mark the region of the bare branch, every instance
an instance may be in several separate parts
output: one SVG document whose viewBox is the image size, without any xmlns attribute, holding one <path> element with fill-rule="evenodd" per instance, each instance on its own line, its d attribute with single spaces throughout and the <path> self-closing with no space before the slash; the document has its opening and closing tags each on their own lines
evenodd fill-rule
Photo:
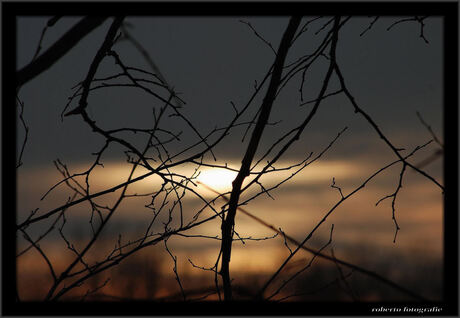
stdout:
<svg viewBox="0 0 460 318">
<path fill-rule="evenodd" d="M 376 204 L 376 206 L 382 201 L 389 198 L 393 198 L 391 206 L 392 206 L 392 220 L 394 221 L 395 227 L 395 233 L 393 241 L 393 243 L 396 243 L 396 237 L 400 228 L 397 222 L 395 215 L 395 204 L 396 198 L 398 194 L 402 187 L 402 181 L 404 174 L 406 170 L 406 165 L 407 164 L 403 163 L 399 178 L 399 181 L 396 189 L 394 193 L 390 195 L 388 195 L 379 200 Z"/>
<path fill-rule="evenodd" d="M 368 32 L 374 25 L 380 17 L 381 16 L 375 16 L 373 20 L 372 20 L 367 28 L 361 33 L 360 32 L 360 36 L 362 36 Z"/>
<path fill-rule="evenodd" d="M 374 272 L 364 268 L 337 258 L 321 253 L 317 250 L 306 246 L 300 242 L 279 229 L 251 213 L 247 210 L 239 206 L 238 210 L 265 227 L 282 236 L 285 240 L 285 242 L 289 241 L 297 247 L 311 253 L 316 256 L 345 266 L 377 280 L 391 287 L 416 299 L 423 300 L 425 299 L 416 293 Z M 364 183 L 366 183 L 379 174 L 399 162 L 400 161 L 396 161 L 379 170 Z M 228 202 L 229 198 L 226 196 L 221 194 L 205 184 L 201 183 L 204 186 L 209 190 L 217 194 L 221 195 L 224 200 Z M 415 149 L 411 156 L 425 145 Z M 292 255 L 297 252 L 290 250 Z M 259 296 L 261 296 L 263 292 L 259 292 Z"/>
<path fill-rule="evenodd" d="M 444 186 L 442 185 L 431 176 L 426 173 L 415 166 L 406 161 L 404 161 L 402 156 L 399 151 L 399 149 L 394 146 L 384 134 L 372 118 L 360 107 L 359 107 L 354 98 L 346 86 L 344 78 L 340 70 L 338 65 L 336 63 L 335 67 L 335 71 L 340 80 L 341 86 L 354 108 L 356 113 L 361 114 L 369 123 L 377 133 L 382 140 L 386 143 L 399 159 L 402 160 L 405 164 L 431 181 L 444 191 Z"/>
<path fill-rule="evenodd" d="M 18 106 L 19 104 L 20 108 L 19 118 L 24 128 L 25 134 L 21 149 L 16 166 L 16 168 L 18 168 L 23 164 L 22 159 L 25 147 L 28 139 L 29 133 L 29 128 L 25 122 L 23 115 L 24 113 L 24 102 L 22 102 L 17 96 L 17 104 Z"/>
<path fill-rule="evenodd" d="M 324 223 L 331 213 L 346 200 L 365 187 L 368 182 L 383 171 L 396 164 L 400 162 L 405 162 L 405 160 L 411 156 L 416 152 L 426 146 L 429 142 L 421 146 L 416 147 L 410 154 L 400 160 L 395 161 L 383 167 L 366 179 L 363 183 L 341 199 L 330 209 L 305 238 L 302 242 L 299 243 L 297 248 L 290 254 L 279 268 L 265 284 L 261 290 L 259 291 L 259 295 L 262 295 L 266 289 L 278 275 L 281 271 L 292 258 L 312 236 L 314 232 L 318 229 L 321 224 Z M 424 298 L 411 291 L 401 287 L 386 279 L 379 277 L 378 279 L 401 290 L 417 299 L 422 299 Z M 373 277 L 377 277 L 375 275 L 371 274 Z"/>
<path fill-rule="evenodd" d="M 61 38 L 51 46 L 48 50 L 17 72 L 16 77 L 16 86 L 20 87 L 50 67 L 71 49 L 85 36 L 105 21 L 106 17 L 86 17 L 81 20 Z"/>
<path fill-rule="evenodd" d="M 424 35 L 424 26 L 425 28 L 424 20 L 429 16 L 415 16 L 412 18 L 407 18 L 401 19 L 391 24 L 387 29 L 387 32 L 395 26 L 402 23 L 408 22 L 412 22 L 412 21 L 416 22 L 420 24 L 420 33 L 419 37 L 423 39 L 426 44 L 429 44 L 429 42 Z"/>
<path fill-rule="evenodd" d="M 275 61 L 272 75 L 267 92 L 261 107 L 261 111 L 246 152 L 239 172 L 236 178 L 233 182 L 233 187 L 229 203 L 229 210 L 226 217 L 222 223 L 222 263 L 220 272 L 223 278 L 224 292 L 224 299 L 227 301 L 232 299 L 231 283 L 229 273 L 229 266 L 233 232 L 234 220 L 242 184 L 245 177 L 249 175 L 250 166 L 269 116 L 273 102 L 275 98 L 276 92 L 280 82 L 283 65 L 290 45 L 301 19 L 300 17 L 292 17 L 281 41 Z"/>
<path fill-rule="evenodd" d="M 429 124 L 423 119 L 420 113 L 420 112 L 417 111 L 416 114 L 422 124 L 430 133 L 433 138 L 434 141 L 443 149 L 444 149 L 444 146 L 437 137 L 436 135 Z"/>
<path fill-rule="evenodd" d="M 277 53 L 273 47 L 271 43 L 264 39 L 256 30 L 252 25 L 252 24 L 248 22 L 243 20 L 240 20 L 238 21 L 246 25 L 253 31 L 255 35 L 265 43 L 271 50 L 274 54 L 276 57 Z"/>
</svg>

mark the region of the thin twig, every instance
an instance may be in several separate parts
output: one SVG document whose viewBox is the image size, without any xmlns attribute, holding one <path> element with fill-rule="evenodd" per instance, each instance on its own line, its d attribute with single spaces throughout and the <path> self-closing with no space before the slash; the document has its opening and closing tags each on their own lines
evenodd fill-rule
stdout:
<svg viewBox="0 0 460 318">
<path fill-rule="evenodd" d="M 412 291 L 407 289 L 392 281 L 376 273 L 364 268 L 337 258 L 334 258 L 326 254 L 321 253 L 317 250 L 304 245 L 275 226 L 256 216 L 240 206 L 239 205 L 238 210 L 258 223 L 278 234 L 282 236 L 288 241 L 296 245 L 295 246 L 327 260 L 335 262 L 352 269 L 377 280 L 391 287 L 416 299 L 424 300 L 424 298 Z M 221 194 L 204 183 L 199 183 L 209 190 L 221 196 L 227 203 L 230 199 L 226 196 Z M 388 168 L 399 162 L 398 160 L 381 169 L 365 182 L 367 183 L 371 179 Z M 295 253 L 291 251 L 291 255 Z"/>
</svg>

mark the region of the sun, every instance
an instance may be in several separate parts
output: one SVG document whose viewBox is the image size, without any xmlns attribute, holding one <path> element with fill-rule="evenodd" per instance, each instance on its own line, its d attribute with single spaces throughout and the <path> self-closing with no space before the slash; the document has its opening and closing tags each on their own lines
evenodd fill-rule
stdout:
<svg viewBox="0 0 460 318">
<path fill-rule="evenodd" d="M 200 182 L 212 188 L 217 191 L 226 191 L 231 189 L 233 181 L 237 175 L 237 172 L 231 171 L 230 170 L 214 168 L 215 169 L 209 169 L 201 171 L 201 172 L 197 179 Z"/>
</svg>

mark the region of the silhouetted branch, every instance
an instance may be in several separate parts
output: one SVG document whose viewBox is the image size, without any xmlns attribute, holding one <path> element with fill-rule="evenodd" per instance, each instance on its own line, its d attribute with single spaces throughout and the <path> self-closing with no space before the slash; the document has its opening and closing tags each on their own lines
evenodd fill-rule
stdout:
<svg viewBox="0 0 460 318">
<path fill-rule="evenodd" d="M 424 20 L 429 16 L 415 16 L 412 18 L 405 18 L 397 21 L 391 24 L 387 29 L 387 31 L 391 29 L 395 26 L 401 23 L 409 22 L 414 21 L 420 24 L 420 38 L 422 38 L 427 45 L 430 42 L 425 38 L 424 33 L 424 26 L 425 28 Z"/>
<path fill-rule="evenodd" d="M 386 143 L 399 159 L 403 161 L 406 165 L 430 180 L 440 188 L 444 191 L 444 186 L 442 185 L 431 176 L 426 173 L 415 166 L 404 160 L 400 152 L 401 149 L 396 148 L 383 133 L 373 119 L 356 103 L 355 99 L 345 85 L 345 81 L 343 76 L 340 70 L 338 65 L 336 63 L 335 67 L 335 71 L 340 81 L 341 86 L 346 95 L 353 106 L 356 114 L 357 113 L 361 114 L 377 133 L 382 140 Z"/>
<path fill-rule="evenodd" d="M 334 257 L 332 257 L 317 250 L 306 246 L 280 229 L 251 213 L 239 205 L 238 210 L 258 223 L 278 234 L 283 237 L 286 243 L 289 242 L 293 244 L 298 248 L 302 249 L 314 255 L 332 262 L 345 266 L 377 280 L 399 291 L 419 300 L 424 300 L 424 298 L 416 293 L 374 272 L 359 266 Z M 395 161 L 381 169 L 367 180 L 366 183 L 379 174 L 387 169 L 400 162 L 401 161 Z M 221 197 L 227 202 L 230 201 L 228 197 L 216 191 L 207 185 L 200 182 L 203 186 Z M 408 158 L 427 145 L 427 144 L 417 147 L 416 147 L 412 153 L 406 158 Z M 289 249 L 292 255 L 296 253 Z M 257 295 L 261 296 L 262 292 Z"/>
<path fill-rule="evenodd" d="M 22 159 L 25 147 L 27 143 L 29 132 L 29 128 L 26 123 L 23 116 L 24 112 L 24 102 L 22 102 L 17 96 L 17 103 L 20 107 L 20 109 L 19 118 L 24 128 L 25 134 L 24 138 L 19 155 L 16 166 L 16 168 L 18 168 L 23 164 Z"/>
<path fill-rule="evenodd" d="M 306 270 L 311 267 L 312 264 L 318 255 L 320 255 L 323 250 L 329 245 L 330 245 L 332 241 L 332 236 L 334 227 L 333 223 L 331 227 L 329 241 L 324 245 L 320 248 L 318 252 L 314 253 L 313 257 L 310 260 L 307 265 L 298 271 L 293 275 L 282 283 L 278 288 L 278 289 L 265 299 L 269 300 L 275 296 L 290 282 Z M 291 256 L 293 254 L 292 250 L 291 252 Z"/>
<path fill-rule="evenodd" d="M 335 19 L 337 20 L 334 26 L 334 33 L 330 49 L 332 57 L 320 91 L 317 99 L 314 105 L 309 114 L 306 118 L 301 125 L 291 130 L 271 147 L 264 157 L 272 150 L 276 143 L 277 143 L 286 137 L 296 132 L 288 141 L 271 161 L 267 163 L 267 164 L 261 172 L 261 174 L 250 182 L 242 191 L 244 191 L 254 182 L 259 178 L 262 173 L 266 171 L 270 167 L 284 154 L 295 141 L 299 140 L 300 136 L 306 127 L 310 122 L 316 113 L 322 100 L 329 83 L 335 63 L 335 52 L 336 46 L 338 39 L 338 35 L 339 25 L 340 19 Z M 337 137 L 330 145 L 326 150 L 327 150 L 340 135 L 340 132 Z"/>
<path fill-rule="evenodd" d="M 404 174 L 406 170 L 406 165 L 407 164 L 403 163 L 399 178 L 399 181 L 396 189 L 394 193 L 386 196 L 377 201 L 376 206 L 382 201 L 389 198 L 392 198 L 392 205 L 391 203 L 392 209 L 392 220 L 394 221 L 395 227 L 395 233 L 393 241 L 394 244 L 396 241 L 396 237 L 400 228 L 397 222 L 395 215 L 395 204 L 396 198 L 398 194 L 402 187 L 402 182 Z"/>
<path fill-rule="evenodd" d="M 15 256 L 17 257 L 21 256 L 23 255 L 29 251 L 35 245 L 36 245 L 44 238 L 55 229 L 56 226 L 58 221 L 62 218 L 64 213 L 67 209 L 63 209 L 61 213 L 53 222 L 49 228 L 34 241 L 33 240 L 33 244 L 30 245 L 26 248 L 25 248 L 20 252 Z M 76 194 L 74 193 L 73 197 L 69 199 L 70 203 L 75 198 Z M 26 230 L 22 228 L 21 227 L 20 231 L 23 232 Z"/>
<path fill-rule="evenodd" d="M 373 20 L 372 20 L 367 28 L 361 33 L 360 32 L 360 36 L 362 36 L 368 32 L 374 25 L 380 17 L 381 16 L 375 16 Z"/>
<path fill-rule="evenodd" d="M 49 269 L 52 277 L 55 282 L 57 279 L 55 271 L 51 262 L 40 246 L 35 242 L 37 241 L 33 241 L 30 237 L 25 231 L 21 229 L 21 233 L 22 232 L 24 237 L 39 253 L 45 261 L 48 266 Z"/>
<path fill-rule="evenodd" d="M 257 37 L 265 43 L 271 50 L 274 54 L 276 57 L 277 53 L 270 42 L 269 42 L 260 35 L 252 25 L 252 24 L 248 22 L 243 20 L 240 20 L 238 21 L 246 25 L 253 31 L 256 36 Z"/>
<path fill-rule="evenodd" d="M 334 92 L 325 95 L 320 99 L 322 100 L 328 98 L 328 97 L 336 95 L 341 93 L 344 91 L 341 89 Z M 302 103 L 298 106 L 303 106 L 309 104 L 314 103 L 318 101 L 318 99 L 312 99 L 314 100 L 310 100 Z"/>
<path fill-rule="evenodd" d="M 283 281 L 265 300 L 271 300 L 310 267 L 317 257 L 335 263 L 340 277 L 322 288 L 343 282 L 346 290 L 355 300 L 354 292 L 346 280 L 350 275 L 341 270 L 343 266 L 377 280 L 418 300 L 426 300 L 421 296 L 374 272 L 332 256 L 322 252 L 332 241 L 332 226 L 328 242 L 318 250 L 305 245 L 333 211 L 349 198 L 363 189 L 368 182 L 392 166 L 402 164 L 396 190 L 376 203 L 392 197 L 392 217 L 396 228 L 394 242 L 399 229 L 395 214 L 395 200 L 401 189 L 406 168 L 410 167 L 444 189 L 435 179 L 407 160 L 430 143 L 419 146 L 406 155 L 389 141 L 372 118 L 358 105 L 347 86 L 336 59 L 339 31 L 352 17 L 319 17 L 303 20 L 300 16 L 290 18 L 277 51 L 248 21 L 243 21 L 275 54 L 274 62 L 262 78 L 255 81 L 246 103 L 223 103 L 231 115 L 222 124 L 202 133 L 186 114 L 185 103 L 168 83 L 148 52 L 125 28 L 124 17 L 114 18 L 83 79 L 74 86 L 60 117 L 81 114 L 82 123 L 103 140 L 88 166 L 76 173 L 59 159 L 53 162 L 62 176 L 50 186 L 41 198 L 54 205 L 43 213 L 36 208 L 16 225 L 26 243 L 17 256 L 21 256 L 34 248 L 45 261 L 52 276 L 51 286 L 43 297 L 47 301 L 66 299 L 92 300 L 97 299 L 129 300 L 134 298 L 107 295 L 102 292 L 108 281 L 99 284 L 100 275 L 141 251 L 162 242 L 173 263 L 172 271 L 180 289 L 179 293 L 154 300 L 200 301 L 214 294 L 220 300 L 231 300 L 237 295 L 262 300 L 266 291 L 300 249 L 313 254 L 308 263 Z M 293 163 L 283 164 L 279 162 L 301 137 L 316 116 L 322 102 L 327 98 L 342 94 L 351 102 L 356 113 L 360 113 L 397 156 L 396 160 L 379 169 L 348 194 L 337 185 L 335 176 L 330 186 L 339 192 L 340 198 L 323 216 L 302 241 L 296 240 L 280 228 L 248 212 L 242 207 L 263 194 L 275 200 L 274 191 L 327 153 L 348 127 L 343 129 L 314 156 L 314 151 L 305 151 L 303 157 Z M 230 261 L 233 241 L 263 241 L 281 236 L 290 254 L 258 292 L 244 286 L 232 285 L 230 277 Z M 134 126 L 105 128 L 105 121 L 97 121 L 87 111 L 89 97 L 98 92 L 112 91 L 119 88 L 145 92 L 155 103 L 147 105 L 151 110 L 150 125 L 141 127 Z M 168 239 L 174 237 L 193 242 L 194 238 L 208 242 L 220 241 L 220 248 L 213 266 L 201 266 L 202 261 L 188 259 L 192 268 L 213 273 L 215 287 L 186 289 L 187 281 L 180 273 L 176 256 L 168 246 Z M 107 18 L 84 18 L 43 54 L 39 55 L 46 30 L 62 17 L 56 16 L 49 20 L 42 32 L 32 63 L 18 72 L 18 87 L 51 66 L 84 36 Z M 290 125 L 261 150 L 265 128 L 269 126 L 279 129 L 281 120 L 269 119 L 274 102 L 285 87 L 291 88 L 294 78 L 300 95 L 299 106 L 313 104 L 305 113 L 296 115 L 300 123 Z M 239 168 L 230 167 L 226 162 L 218 161 L 214 151 L 230 135 L 239 129 L 250 138 Z M 113 172 L 104 170 L 103 158 L 115 151 L 126 159 L 124 165 L 130 168 L 124 180 L 114 185 L 96 184 L 95 178 L 100 170 L 108 176 Z M 197 179 L 203 167 L 214 169 L 223 169 L 237 173 L 230 192 L 220 193 Z M 112 233 L 109 224 L 114 225 L 115 215 L 121 213 L 127 198 L 132 213 L 145 212 L 140 231 Z M 271 231 L 274 235 L 255 237 L 252 233 L 241 235 L 235 231 L 235 218 L 237 210 Z M 146 70 L 133 66 L 112 48 L 122 39 L 129 41 L 141 54 L 152 70 Z M 311 52 L 301 52 L 287 60 L 291 48 L 312 26 L 318 27 L 314 35 L 322 33 Z M 70 252 L 70 260 L 63 262 L 62 270 L 39 244 L 46 238 L 53 243 L 55 233 L 64 252 Z M 304 101 L 304 89 L 310 82 L 311 70 L 324 63 L 324 76 L 318 79 L 319 88 L 314 98 Z M 74 222 L 69 216 L 80 218 L 80 210 L 84 210 L 90 222 L 81 230 L 86 237 L 72 237 Z M 28 128 L 23 118 L 24 104 L 18 97 L 19 117 L 26 132 L 17 164 L 20 167 L 28 136 Z M 103 61 L 108 56 L 115 61 L 113 73 L 98 75 Z M 424 40 L 424 16 L 395 21 L 388 29 L 404 22 L 420 22 L 421 36 Z M 221 223 L 221 235 L 205 232 L 202 226 L 212 221 Z M 66 203 L 52 203 L 51 193 L 57 195 L 58 190 L 68 191 Z M 156 178 L 146 189 L 139 190 L 131 186 L 150 177 Z M 439 146 L 444 148 L 428 124 L 416 113 Z M 378 15 L 359 36 L 366 34 L 379 19 Z M 201 194 L 202 186 L 214 193 L 210 198 Z M 316 292 L 295 293 L 277 300 L 281 300 Z M 76 289 L 89 281 L 92 287 L 86 290 Z M 263 176 L 278 177 L 272 185 Z M 168 117 L 178 118 L 172 125 L 166 121 Z M 258 96 L 262 99 L 261 105 L 253 105 Z M 219 198 L 226 202 L 221 207 Z M 264 89 L 265 97 L 259 94 Z M 194 139 L 187 141 L 190 134 Z"/>
<path fill-rule="evenodd" d="M 352 288 L 348 283 L 346 279 L 348 276 L 352 274 L 352 272 L 351 272 L 347 275 L 345 275 L 342 269 L 337 261 L 334 261 L 335 264 L 340 276 L 340 280 L 345 286 L 345 288 L 347 292 L 353 300 L 353 301 L 357 301 L 357 297 L 356 297 L 355 293 Z M 331 254 L 334 259 L 336 259 L 333 248 L 331 248 Z"/>
<path fill-rule="evenodd" d="M 286 259 L 283 263 L 278 269 L 265 284 L 258 294 L 262 295 L 267 288 L 279 274 L 281 271 L 292 258 L 304 245 L 311 238 L 313 234 L 319 227 L 323 223 L 324 223 L 331 213 L 346 200 L 365 187 L 367 183 L 383 171 L 394 165 L 398 163 L 403 162 L 410 157 L 416 152 L 424 147 L 430 143 L 431 141 L 421 146 L 417 146 L 411 153 L 400 160 L 395 161 L 387 165 L 380 169 L 369 177 L 359 186 L 339 200 L 324 216 L 316 225 L 306 237 L 303 241 L 299 243 L 297 247 Z M 361 272 L 365 272 L 374 277 L 406 293 L 419 300 L 423 300 L 424 298 L 411 291 L 401 287 L 394 283 L 386 279 L 365 270 Z M 354 265 L 348 267 L 356 269 Z M 339 263 L 343 264 L 342 262 Z"/>
<path fill-rule="evenodd" d="M 336 186 L 335 179 L 335 178 L 334 176 L 331 187 L 336 189 L 338 190 L 340 194 L 342 199 L 344 198 L 342 191 L 340 187 Z"/>
<path fill-rule="evenodd" d="M 97 286 L 93 289 L 91 290 L 87 290 L 87 291 L 83 297 L 82 297 L 81 301 L 85 301 L 87 297 L 98 292 L 100 290 L 104 288 L 110 280 L 110 278 L 107 278 L 101 285 Z"/>
<path fill-rule="evenodd" d="M 176 102 L 176 107 L 180 107 L 186 104 L 185 102 L 179 98 L 170 85 L 169 85 L 167 80 L 153 60 L 152 58 L 145 48 L 129 33 L 123 24 L 121 28 L 125 38 L 134 45 L 134 46 L 142 55 L 149 65 L 150 67 L 158 78 L 165 86 L 170 92 L 173 96 L 173 97 Z M 141 71 L 143 70 L 138 70 Z"/>
<path fill-rule="evenodd" d="M 272 75 L 267 92 L 261 107 L 261 111 L 246 152 L 242 162 L 240 170 L 234 181 L 229 203 L 229 209 L 225 218 L 222 223 L 222 261 L 220 273 L 223 280 L 224 294 L 224 298 L 227 302 L 232 299 L 231 283 L 229 273 L 229 266 L 231 250 L 234 221 L 242 184 L 244 179 L 249 175 L 250 166 L 269 116 L 273 102 L 275 98 L 276 92 L 280 82 L 283 65 L 290 45 L 301 19 L 300 17 L 292 17 L 281 41 L 275 61 Z"/>
<path fill-rule="evenodd" d="M 36 59 L 42 48 L 42 43 L 46 32 L 48 28 L 54 26 L 61 17 L 62 19 L 62 16 L 55 16 L 51 18 L 50 18 L 47 23 L 45 27 L 43 29 L 38 43 L 36 51 L 32 59 L 32 61 Z"/>
<path fill-rule="evenodd" d="M 83 112 L 87 106 L 87 100 L 89 93 L 90 85 L 94 77 L 101 62 L 114 43 L 114 40 L 116 36 L 116 33 L 120 27 L 123 21 L 124 17 L 116 17 L 112 23 L 101 46 L 93 59 L 85 79 L 82 83 L 82 94 L 79 103 L 78 107 L 71 111 L 66 113 L 64 116 L 79 114 Z"/>
<path fill-rule="evenodd" d="M 283 297 L 274 301 L 279 302 L 281 302 L 286 300 L 290 298 L 317 294 L 317 293 L 326 289 L 336 284 L 339 284 L 342 278 L 337 278 L 332 281 L 319 288 L 306 292 L 296 293 Z M 352 272 L 348 274 L 343 278 L 345 279 L 349 278 L 351 276 Z"/>
<path fill-rule="evenodd" d="M 434 132 L 429 124 L 422 118 L 421 114 L 417 111 L 416 114 L 422 124 L 430 133 L 433 138 L 434 141 L 443 149 L 444 149 L 444 146 L 438 138 Z"/>
<path fill-rule="evenodd" d="M 319 16 L 317 17 L 316 17 L 306 21 L 302 26 L 295 37 L 294 38 L 292 42 L 293 43 L 303 34 L 308 31 L 308 26 L 312 23 L 322 18 L 323 18 L 323 16 Z"/>
<path fill-rule="evenodd" d="M 23 85 L 50 67 L 71 49 L 85 36 L 104 22 L 108 18 L 104 17 L 86 17 L 81 20 L 57 41 L 44 53 L 36 58 L 30 63 L 17 72 L 16 77 L 16 86 L 19 87 Z"/>
<path fill-rule="evenodd" d="M 273 165 L 276 160 L 275 159 L 279 158 L 279 153 L 274 159 L 267 163 L 263 169 L 259 172 L 258 172 L 256 177 L 249 182 L 242 190 L 242 192 L 247 190 L 254 183 L 258 181 L 264 174 L 286 170 L 290 170 L 294 168 L 297 168 L 291 175 L 283 179 L 273 186 L 272 186 L 264 190 L 267 192 L 277 188 L 284 183 L 290 180 L 304 169 L 309 166 L 323 156 L 332 146 L 345 131 L 347 128 L 346 126 L 342 131 L 338 133 L 336 137 L 317 155 L 313 159 L 309 160 L 314 153 L 311 153 L 301 162 L 295 165 L 292 165 L 286 168 L 274 168 Z M 254 199 L 258 196 L 264 192 L 260 192 L 241 203 L 246 205 L 249 201 Z M 273 170 L 268 170 L 271 166 Z"/>
<path fill-rule="evenodd" d="M 183 288 L 179 275 L 177 271 L 177 256 L 174 256 L 170 250 L 167 245 L 167 241 L 169 239 L 166 239 L 165 241 L 164 239 L 165 248 L 168 253 L 171 257 L 174 263 L 173 271 L 175 275 L 176 279 L 180 288 L 181 294 L 182 292 L 183 301 L 186 301 L 187 299 L 186 295 Z"/>
</svg>

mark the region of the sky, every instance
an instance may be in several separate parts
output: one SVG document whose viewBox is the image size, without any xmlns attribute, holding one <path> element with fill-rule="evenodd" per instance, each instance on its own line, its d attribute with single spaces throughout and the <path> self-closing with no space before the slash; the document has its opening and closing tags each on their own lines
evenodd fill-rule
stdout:
<svg viewBox="0 0 460 318">
<path fill-rule="evenodd" d="M 186 103 L 182 110 L 203 135 L 229 122 L 234 114 L 231 102 L 240 110 L 254 91 L 254 81 L 260 83 L 274 59 L 274 52 L 241 20 L 249 23 L 276 49 L 288 22 L 288 17 L 127 17 L 128 32 L 144 46 L 168 82 Z M 425 20 L 424 35 L 429 44 L 420 37 L 420 25 L 414 22 L 398 24 L 387 30 L 399 17 L 382 17 L 368 32 L 360 36 L 373 20 L 364 16 L 351 19 L 340 32 L 337 50 L 337 61 L 358 104 L 371 115 L 387 137 L 398 147 L 407 148 L 406 153 L 431 139 L 430 133 L 415 114 L 418 110 L 442 142 L 443 122 L 443 30 L 441 17 L 431 17 Z M 347 129 L 321 159 L 273 192 L 275 200 L 265 197 L 254 200 L 246 207 L 301 240 L 341 196 L 331 185 L 333 177 L 347 194 L 378 169 L 397 158 L 365 120 L 354 112 L 351 103 L 341 94 L 325 99 L 314 119 L 302 136 L 276 166 L 292 166 L 311 152 L 317 155 L 346 127 Z M 69 192 L 60 186 L 45 200 L 40 200 L 47 189 L 60 180 L 52 161 L 60 158 L 74 173 L 87 169 L 104 140 L 92 132 L 78 116 L 60 117 L 74 86 L 85 77 L 92 60 L 111 23 L 110 18 L 54 65 L 21 88 L 19 96 L 24 103 L 24 119 L 30 130 L 18 176 L 18 215 L 23 218 L 37 206 L 43 212 L 66 201 Z M 388 262 L 406 262 L 401 271 L 434 262 L 438 278 L 442 261 L 442 195 L 435 185 L 411 171 L 407 173 L 402 194 L 398 198 L 398 218 L 401 225 L 396 249 L 393 239 L 395 229 L 391 216 L 390 200 L 374 206 L 379 199 L 394 192 L 400 171 L 396 168 L 387 172 L 334 214 L 318 232 L 312 244 L 319 248 L 328 239 L 331 223 L 335 224 L 335 248 L 337 254 L 379 269 L 383 258 Z M 157 109 L 162 105 L 141 91 L 125 88 L 95 90 L 89 97 L 88 113 L 104 128 L 133 127 L 147 128 L 153 122 L 152 107 Z M 288 130 L 302 122 L 312 105 L 299 106 L 302 102 L 299 92 L 300 77 L 282 89 L 268 121 L 280 123 L 266 127 L 256 159 Z M 286 249 L 281 240 L 265 241 L 273 252 L 265 253 L 257 243 L 236 244 L 232 266 L 236 270 L 269 273 L 275 268 Z M 29 63 L 33 56 L 43 28 L 49 17 L 19 17 L 17 25 L 17 70 Z M 98 168 L 93 177 L 92 191 L 102 190 L 123 180 L 128 172 L 122 149 L 115 147 L 102 157 L 106 168 Z M 124 232 L 129 238 L 148 220 L 141 203 L 137 206 L 128 204 L 121 207 L 106 238 L 110 245 L 110 233 Z M 248 141 L 242 141 L 244 129 L 238 128 L 216 147 L 217 162 L 238 169 Z M 216 242 L 195 244 L 185 240 L 170 243 L 186 268 L 190 257 L 209 265 L 216 256 Z M 288 63 L 312 52 L 327 31 L 321 29 L 327 18 L 313 22 L 293 46 L 287 58 Z M 305 78 L 304 101 L 317 97 L 328 63 L 325 57 L 312 67 Z M 196 135 L 175 117 L 169 117 L 164 124 L 170 130 L 183 131 L 180 142 L 171 142 L 170 151 L 176 152 L 197 141 Z M 125 64 L 149 70 L 148 64 L 140 53 L 127 41 L 122 41 L 114 46 Z M 65 17 L 46 32 L 42 52 L 78 21 L 78 17 Z M 220 191 L 229 191 L 235 174 L 207 175 L 205 168 L 200 180 Z M 272 235 L 268 230 L 257 227 L 241 214 L 237 216 L 237 226 L 242 235 L 262 237 Z M 76 209 L 75 226 L 69 229 L 76 241 L 90 233 L 88 228 L 82 231 L 87 215 L 84 207 Z M 442 159 L 423 168 L 442 184 Z M 107 57 L 96 74 L 99 78 L 114 74 L 114 61 Z M 412 162 L 420 162 L 439 148 L 433 143 L 420 152 Z M 133 193 L 147 191 L 158 182 L 151 178 L 132 188 Z M 216 222 L 203 230 L 211 235 L 219 235 L 220 225 Z M 245 119 L 251 119 L 263 99 L 258 96 Z M 184 201 L 192 212 L 201 203 L 187 196 Z M 17 150 L 21 149 L 24 131 L 18 121 Z M 361 250 L 373 251 L 377 245 L 380 257 L 363 257 Z M 277 177 L 267 176 L 264 180 L 266 186 L 277 182 Z M 333 78 L 328 94 L 338 89 L 338 80 Z M 38 226 L 30 231 L 36 235 L 44 228 Z M 180 172 L 189 174 L 194 170 L 186 166 Z M 200 193 L 211 199 L 206 189 L 199 188 Z M 247 265 L 251 255 L 260 260 Z M 408 261 L 407 252 L 418 257 Z M 165 271 L 171 273 L 171 264 L 167 263 Z M 389 272 L 395 279 L 402 274 Z M 51 244 L 50 251 L 60 250 Z"/>
<path fill-rule="evenodd" d="M 230 101 L 241 107 L 251 94 L 254 81 L 260 82 L 273 58 L 273 53 L 241 20 L 251 21 L 257 31 L 276 47 L 288 18 L 182 18 L 178 19 L 161 17 L 153 19 L 142 17 L 126 19 L 134 25 L 129 31 L 144 46 L 167 79 L 188 104 L 184 111 L 205 134 L 217 125 L 222 126 L 233 113 Z M 372 20 L 359 16 L 345 27 L 338 44 L 338 59 L 348 84 L 361 106 L 373 116 L 390 139 L 401 138 L 401 144 L 406 145 L 421 135 L 430 138 L 414 112 L 419 111 L 442 139 L 442 19 L 431 18 L 423 31 L 430 43 L 426 44 L 419 36 L 419 26 L 415 23 L 400 24 L 387 31 L 394 19 L 382 17 L 366 35 L 358 36 Z M 84 78 L 90 61 L 95 53 L 89 47 L 97 48 L 100 40 L 111 23 L 107 20 L 102 26 L 86 37 L 67 55 L 49 70 L 21 89 L 26 109 L 24 115 L 31 129 L 29 144 L 24 160 L 32 163 L 47 163 L 59 156 L 74 160 L 87 158 L 81 147 L 97 147 L 100 143 L 77 118 L 68 117 L 61 123 L 60 115 L 72 92 L 70 88 Z M 149 102 L 144 93 L 121 88 L 119 92 L 105 90 L 92 94 L 89 110 L 98 121 L 115 126 L 124 120 L 128 123 L 144 123 L 150 113 Z M 366 122 L 354 115 L 350 104 L 342 97 L 334 97 L 320 109 L 317 119 L 305 134 L 325 143 L 343 127 L 353 125 L 347 134 L 349 139 L 371 130 Z M 308 112 L 309 106 L 299 107 L 298 83 L 284 91 L 273 110 L 272 121 L 283 120 L 278 129 L 267 129 L 266 145 L 288 127 L 299 121 L 298 115 Z M 18 69 L 29 62 L 35 51 L 46 18 L 31 17 L 18 20 Z M 116 46 L 121 55 L 133 66 L 148 67 L 141 55 L 128 42 L 122 42 Z M 63 20 L 48 30 L 44 40 L 43 50 L 67 30 L 78 18 Z M 306 100 L 314 99 L 320 80 L 315 79 L 324 76 L 325 63 L 322 67 L 313 68 L 305 89 Z M 307 33 L 296 45 L 288 59 L 292 61 L 302 53 L 310 51 L 321 36 L 311 36 Z M 359 137 L 359 141 L 352 140 L 353 152 L 348 147 L 335 152 L 339 157 L 343 153 L 361 154 L 367 141 Z M 43 92 L 50 92 L 42 106 L 31 106 Z M 243 144 L 240 153 L 226 151 L 229 147 L 222 149 L 223 155 L 239 157 L 245 149 Z M 102 70 L 113 71 L 113 62 L 108 60 L 101 66 Z M 324 134 L 324 124 L 337 128 L 328 135 Z M 316 23 L 311 28 L 311 34 L 319 29 L 322 24 Z M 231 140 L 232 144 L 240 145 L 240 136 Z"/>
</svg>

